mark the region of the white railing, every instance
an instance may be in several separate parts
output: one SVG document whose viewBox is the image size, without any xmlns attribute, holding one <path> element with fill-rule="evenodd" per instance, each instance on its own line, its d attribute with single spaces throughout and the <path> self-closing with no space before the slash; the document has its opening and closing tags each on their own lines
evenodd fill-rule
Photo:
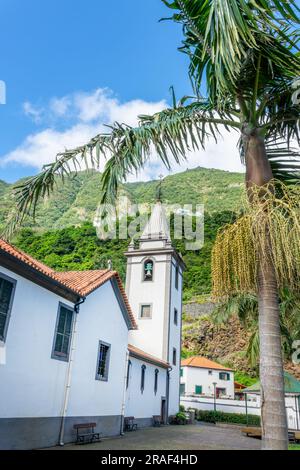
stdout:
<svg viewBox="0 0 300 470">
<path fill-rule="evenodd" d="M 260 398 L 256 396 L 247 396 L 247 406 L 245 400 L 239 400 L 224 398 L 216 398 L 215 401 L 213 397 L 186 394 L 180 397 L 180 404 L 184 406 L 187 411 L 190 408 L 207 411 L 214 411 L 215 409 L 222 412 L 244 414 L 248 413 L 248 415 L 256 415 L 260 416 L 261 412 L 260 407 Z M 286 409 L 289 429 L 300 429 L 300 416 L 299 411 L 294 402 L 294 398 L 286 396 Z"/>
</svg>

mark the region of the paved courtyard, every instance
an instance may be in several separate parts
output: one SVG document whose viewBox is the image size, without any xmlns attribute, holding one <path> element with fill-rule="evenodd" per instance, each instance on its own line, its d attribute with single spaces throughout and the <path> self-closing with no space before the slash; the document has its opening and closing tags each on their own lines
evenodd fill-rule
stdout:
<svg viewBox="0 0 300 470">
<path fill-rule="evenodd" d="M 101 443 L 89 444 L 83 446 L 69 445 L 54 449 L 69 450 L 232 450 L 256 450 L 260 449 L 260 440 L 246 437 L 242 435 L 239 429 L 224 428 L 197 424 L 198 425 L 180 426 L 169 426 L 158 428 L 148 428 L 128 433 L 123 437 L 104 439 Z"/>
</svg>

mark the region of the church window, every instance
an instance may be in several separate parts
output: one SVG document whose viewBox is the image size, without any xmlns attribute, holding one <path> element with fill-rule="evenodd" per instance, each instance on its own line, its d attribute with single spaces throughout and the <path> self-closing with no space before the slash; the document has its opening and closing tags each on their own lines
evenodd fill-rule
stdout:
<svg viewBox="0 0 300 470">
<path fill-rule="evenodd" d="M 152 315 L 152 311 L 151 304 L 143 304 L 142 306 L 141 304 L 140 317 L 140 318 L 145 319 L 151 319 Z"/>
<path fill-rule="evenodd" d="M 126 389 L 128 389 L 130 378 L 130 374 L 132 363 L 129 359 L 127 369 L 126 385 Z"/>
<path fill-rule="evenodd" d="M 153 279 L 154 262 L 150 259 L 149 259 L 145 261 L 143 267 L 143 280 L 147 282 L 148 281 L 152 281 Z"/>
<path fill-rule="evenodd" d="M 99 344 L 96 375 L 96 380 L 107 381 L 108 381 L 109 364 L 110 358 L 110 352 L 111 346 L 108 344 L 101 341 L 100 340 Z"/>
<path fill-rule="evenodd" d="M 0 340 L 5 341 L 8 325 L 10 315 L 11 311 L 14 292 L 16 283 L 14 280 L 7 277 L 1 274 L 0 279 Z"/>
<path fill-rule="evenodd" d="M 52 358 L 67 361 L 69 360 L 69 354 L 70 350 L 72 333 L 74 312 L 72 309 L 67 306 L 60 303 L 59 308 L 55 332 L 54 342 L 52 354 Z"/>
<path fill-rule="evenodd" d="M 154 393 L 156 394 L 157 393 L 158 385 L 158 377 L 159 371 L 157 368 L 155 371 L 154 389 Z"/>
<path fill-rule="evenodd" d="M 145 386 L 145 376 L 146 366 L 144 365 L 142 365 L 141 370 L 141 393 L 143 393 Z"/>
</svg>

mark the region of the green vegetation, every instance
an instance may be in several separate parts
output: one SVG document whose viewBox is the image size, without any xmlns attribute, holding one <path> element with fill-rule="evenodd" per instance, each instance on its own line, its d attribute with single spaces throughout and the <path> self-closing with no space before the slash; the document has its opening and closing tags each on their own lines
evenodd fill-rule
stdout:
<svg viewBox="0 0 300 470">
<path fill-rule="evenodd" d="M 73 174 L 66 177 L 63 185 L 60 179 L 56 177 L 56 185 L 55 194 L 48 197 L 38 203 L 35 221 L 27 218 L 24 222 L 23 226 L 43 231 L 62 228 L 74 225 L 80 225 L 85 222 L 92 222 L 101 197 L 101 174 L 95 171 L 81 171 L 77 175 Z M 205 214 L 227 211 L 239 211 L 241 203 L 241 196 L 243 184 L 243 174 L 201 168 L 197 168 L 166 177 L 163 184 L 163 199 L 165 203 L 176 204 L 205 204 Z M 129 203 L 138 203 L 148 205 L 155 202 L 157 185 L 157 181 L 124 184 L 121 192 L 122 196 L 127 196 Z M 21 179 L 13 185 L 0 181 L 0 229 L 2 231 L 14 205 L 14 188 L 25 180 Z"/>
<path fill-rule="evenodd" d="M 247 374 L 241 371 L 236 371 L 234 374 L 234 380 L 240 384 L 244 385 L 247 387 L 252 385 L 258 381 L 258 377 L 251 377 Z"/>
<path fill-rule="evenodd" d="M 232 413 L 228 413 L 217 411 L 208 411 L 198 410 L 196 415 L 198 421 L 213 423 L 217 423 L 217 422 L 237 424 L 253 426 L 260 426 L 260 417 L 255 415 L 248 415 L 248 422 L 245 414 Z"/>
<path fill-rule="evenodd" d="M 296 451 L 296 450 L 300 451 L 300 444 L 290 444 L 289 446 L 289 450 L 291 450 Z"/>
<path fill-rule="evenodd" d="M 53 230 L 45 232 L 35 231 L 31 228 L 23 228 L 14 241 L 18 247 L 56 270 L 81 270 L 106 268 L 108 259 L 112 261 L 113 269 L 118 270 L 124 281 L 126 261 L 124 254 L 128 246 L 129 240 L 100 240 L 96 234 L 96 230 L 90 222 L 86 222 L 81 225 L 68 227 L 58 230 Z M 184 242 L 174 240 L 174 244 L 181 253 L 187 266 L 187 270 L 184 277 L 184 299 L 189 300 L 195 295 L 210 292 L 211 276 L 210 260 L 212 247 L 218 230 L 221 226 L 230 221 L 235 216 L 231 211 L 209 215 L 205 218 L 205 244 L 202 250 L 193 252 L 185 249 Z"/>
<path fill-rule="evenodd" d="M 188 420 L 188 418 L 186 416 L 185 412 L 179 411 L 181 412 L 178 412 L 171 423 L 172 424 L 183 425 L 187 424 Z"/>
</svg>

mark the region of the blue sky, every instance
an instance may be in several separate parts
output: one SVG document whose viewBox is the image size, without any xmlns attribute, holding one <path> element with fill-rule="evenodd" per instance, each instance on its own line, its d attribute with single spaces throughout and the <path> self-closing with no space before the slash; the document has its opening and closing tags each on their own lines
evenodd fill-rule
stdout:
<svg viewBox="0 0 300 470">
<path fill-rule="evenodd" d="M 0 178 L 11 182 L 20 177 L 36 173 L 43 164 L 54 159 L 55 153 L 66 146 L 77 145 L 103 128 L 103 124 L 117 119 L 134 124 L 136 114 L 155 111 L 167 105 L 170 100 L 169 87 L 173 84 L 178 97 L 191 92 L 187 76 L 187 58 L 176 50 L 181 38 L 180 26 L 170 22 L 159 22 L 160 18 L 171 14 L 160 0 L 116 0 L 109 2 L 94 0 L 0 0 L 0 14 L 2 21 L 0 33 L 0 80 L 5 81 L 7 89 L 6 105 L 0 105 L 1 138 L 0 143 Z M 192 156 L 189 165 L 213 166 L 232 170 L 241 168 L 233 142 L 235 138 L 230 137 L 216 148 L 212 144 L 205 154 Z M 154 160 L 147 171 L 139 177 L 147 179 L 157 176 L 161 170 L 160 163 Z M 226 157 L 233 152 L 235 157 Z"/>
</svg>

